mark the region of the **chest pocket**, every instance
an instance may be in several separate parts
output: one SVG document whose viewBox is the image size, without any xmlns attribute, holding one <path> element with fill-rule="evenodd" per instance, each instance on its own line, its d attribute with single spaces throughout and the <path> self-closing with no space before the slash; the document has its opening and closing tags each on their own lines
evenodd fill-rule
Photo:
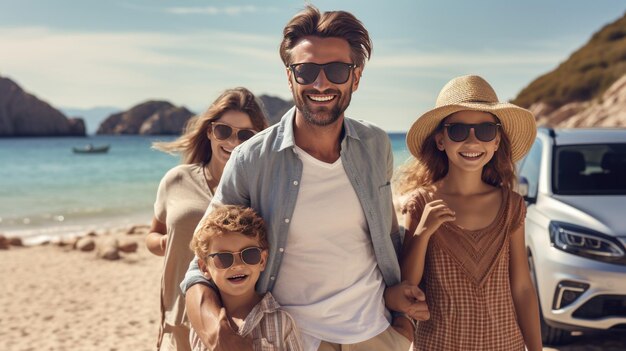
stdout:
<svg viewBox="0 0 626 351">
<path fill-rule="evenodd" d="M 271 342 L 273 341 L 266 339 L 268 338 L 259 338 L 254 340 L 253 341 L 253 348 L 254 350 L 265 351 L 280 351 L 281 349 L 280 345 L 276 342 Z"/>
</svg>

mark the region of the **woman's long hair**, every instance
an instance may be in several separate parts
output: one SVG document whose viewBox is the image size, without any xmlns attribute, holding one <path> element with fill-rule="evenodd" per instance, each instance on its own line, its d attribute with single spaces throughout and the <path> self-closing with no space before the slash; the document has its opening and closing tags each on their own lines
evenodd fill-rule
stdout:
<svg viewBox="0 0 626 351">
<path fill-rule="evenodd" d="M 428 188 L 433 186 L 437 182 L 445 177 L 448 172 L 448 158 L 446 153 L 437 149 L 436 144 L 435 135 L 443 132 L 445 117 L 437 128 L 424 140 L 419 158 L 411 157 L 406 163 L 399 167 L 394 179 L 394 184 L 395 192 L 399 195 L 406 194 L 419 188 Z M 507 136 L 500 127 L 499 132 L 501 141 L 500 142 L 497 149 L 492 158 L 483 168 L 481 177 L 484 182 L 493 186 L 502 187 L 509 190 L 513 190 L 516 181 L 515 166 L 512 160 L 511 145 Z"/>
<path fill-rule="evenodd" d="M 247 114 L 250 118 L 254 129 L 260 131 L 268 127 L 268 122 L 261 108 L 261 104 L 249 90 L 242 87 L 225 90 L 211 105 L 203 114 L 190 118 L 187 123 L 181 136 L 175 140 L 170 142 L 154 142 L 152 148 L 172 154 L 181 153 L 182 164 L 201 163 L 209 163 L 212 154 L 210 140 L 207 135 L 212 122 L 219 120 L 227 111 L 239 111 Z"/>
</svg>

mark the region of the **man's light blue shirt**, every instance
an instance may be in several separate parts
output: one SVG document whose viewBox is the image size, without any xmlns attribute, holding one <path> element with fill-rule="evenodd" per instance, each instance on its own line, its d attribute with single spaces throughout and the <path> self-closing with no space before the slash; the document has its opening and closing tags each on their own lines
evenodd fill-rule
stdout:
<svg viewBox="0 0 626 351">
<path fill-rule="evenodd" d="M 298 195 L 303 166 L 294 149 L 295 145 L 293 128 L 295 113 L 295 106 L 284 115 L 279 123 L 259 133 L 235 149 L 226 165 L 218 188 L 211 204 L 226 204 L 248 206 L 256 210 L 265 219 L 270 247 L 267 264 L 256 285 L 257 292 L 261 294 L 272 290 L 279 272 L 290 223 Z M 400 245 L 400 234 L 393 206 L 390 182 L 393 170 L 393 157 L 390 142 L 386 132 L 367 122 L 344 118 L 340 156 L 347 175 L 358 197 L 367 221 L 370 236 L 379 269 L 387 287 L 400 283 L 400 271 L 397 255 Z M 181 287 L 183 292 L 196 283 L 210 284 L 199 270 L 196 257 L 191 263 Z"/>
</svg>

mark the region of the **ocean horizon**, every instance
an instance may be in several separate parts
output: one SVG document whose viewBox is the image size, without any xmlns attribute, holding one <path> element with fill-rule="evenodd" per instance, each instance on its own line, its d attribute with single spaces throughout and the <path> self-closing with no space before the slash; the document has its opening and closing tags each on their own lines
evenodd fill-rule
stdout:
<svg viewBox="0 0 626 351">
<path fill-rule="evenodd" d="M 151 149 L 152 142 L 173 140 L 177 136 L 97 136 L 84 137 L 0 138 L 0 233 L 8 237 L 20 237 L 27 244 L 35 244 L 50 240 L 79 236 L 91 231 L 98 233 L 138 224 L 149 224 L 153 215 L 153 206 L 159 181 L 169 169 L 180 163 L 180 157 Z M 392 144 L 395 168 L 409 157 L 405 144 L 405 133 L 388 133 Z M 110 145 L 109 152 L 101 154 L 74 154 L 72 147 L 83 147 L 88 144 L 95 146 Z"/>
</svg>

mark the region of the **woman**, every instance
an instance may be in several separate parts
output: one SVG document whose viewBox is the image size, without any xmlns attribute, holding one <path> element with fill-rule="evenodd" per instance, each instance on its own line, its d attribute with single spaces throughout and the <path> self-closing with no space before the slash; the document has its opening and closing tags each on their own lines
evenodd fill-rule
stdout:
<svg viewBox="0 0 626 351">
<path fill-rule="evenodd" d="M 157 346 L 157 350 L 190 350 L 189 337 L 189 326 L 185 313 L 185 302 L 178 285 L 183 278 L 194 253 L 188 248 L 194 231 L 210 202 L 221 177 L 223 169 L 235 147 L 267 127 L 267 121 L 255 96 L 245 88 L 228 89 L 218 97 L 204 114 L 193 118 L 189 121 L 183 135 L 174 141 L 155 143 L 153 148 L 170 153 L 181 153 L 182 163 L 167 172 L 160 183 L 154 208 L 155 213 L 150 232 L 146 238 L 146 244 L 149 250 L 156 255 L 165 256 L 161 287 L 161 325 Z"/>
</svg>

